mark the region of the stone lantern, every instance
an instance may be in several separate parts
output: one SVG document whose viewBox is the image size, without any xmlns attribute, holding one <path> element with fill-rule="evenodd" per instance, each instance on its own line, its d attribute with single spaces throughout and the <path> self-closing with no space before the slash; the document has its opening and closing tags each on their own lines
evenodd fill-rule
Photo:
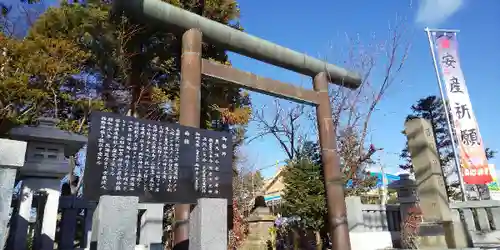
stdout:
<svg viewBox="0 0 500 250">
<path fill-rule="evenodd" d="M 396 190 L 397 194 L 398 201 L 400 205 L 401 220 L 404 221 L 407 219 L 408 211 L 418 203 L 418 196 L 416 190 L 417 186 L 415 181 L 410 178 L 409 174 L 399 174 L 400 179 L 389 184 L 389 188 Z"/>
<path fill-rule="evenodd" d="M 69 168 L 67 157 L 74 155 L 87 143 L 87 138 L 84 136 L 61 130 L 56 127 L 58 120 L 50 118 L 39 118 L 37 126 L 23 126 L 12 129 L 9 134 L 11 139 L 25 141 L 28 143 L 27 148 L 25 165 L 20 170 L 22 179 L 35 177 L 48 178 L 54 178 L 59 179 L 68 174 Z"/>
<path fill-rule="evenodd" d="M 29 221 L 33 199 L 33 195 L 38 192 L 44 192 L 47 196 L 47 200 L 45 204 L 41 229 L 41 249 L 52 249 L 54 243 L 59 202 L 60 194 L 61 178 L 68 174 L 70 169 L 68 157 L 77 153 L 87 142 L 87 138 L 84 136 L 61 130 L 56 127 L 58 120 L 49 118 L 39 118 L 37 126 L 24 126 L 13 128 L 9 133 L 9 137 L 14 140 L 27 141 L 27 147 L 24 166 L 19 171 L 19 178 L 23 181 L 22 188 L 22 193 L 19 206 L 19 215 L 15 224 L 15 229 L 13 243 L 17 247 L 25 244 L 27 234 L 26 221 Z"/>
</svg>

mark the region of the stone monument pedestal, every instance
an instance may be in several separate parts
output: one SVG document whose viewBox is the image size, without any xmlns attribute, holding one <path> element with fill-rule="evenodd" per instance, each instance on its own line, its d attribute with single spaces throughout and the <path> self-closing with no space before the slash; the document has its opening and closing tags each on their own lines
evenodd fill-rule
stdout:
<svg viewBox="0 0 500 250">
<path fill-rule="evenodd" d="M 189 222 L 189 250 L 227 250 L 227 241 L 228 237 L 227 222 L 227 199 L 213 198 L 199 198 L 196 206 L 192 212 Z"/>
<path fill-rule="evenodd" d="M 421 222 L 419 230 L 419 245 L 418 243 L 419 248 L 431 248 L 442 247 L 444 250 L 448 247 L 445 227 L 444 223 L 438 222 Z"/>
<path fill-rule="evenodd" d="M 155 250 L 162 247 L 163 226 L 164 204 L 160 203 L 139 203 L 139 209 L 144 211 L 141 217 L 139 222 L 140 230 L 140 235 L 139 244 L 146 246 L 150 250 Z"/>
<path fill-rule="evenodd" d="M 92 226 L 92 232 L 90 250 L 134 250 L 136 246 L 137 215 L 139 198 L 138 197 L 116 196 L 111 196 L 106 195 L 101 196 L 94 215 Z"/>
</svg>

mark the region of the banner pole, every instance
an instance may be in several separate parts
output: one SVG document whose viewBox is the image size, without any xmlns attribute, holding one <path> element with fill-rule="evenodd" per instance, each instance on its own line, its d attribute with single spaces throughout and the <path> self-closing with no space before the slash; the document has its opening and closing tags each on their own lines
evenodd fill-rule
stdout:
<svg viewBox="0 0 500 250">
<path fill-rule="evenodd" d="M 431 32 L 443 32 L 447 33 L 445 32 L 452 33 L 458 33 L 461 31 L 457 29 L 437 29 L 429 28 L 425 28 L 426 31 Z"/>
<path fill-rule="evenodd" d="M 445 113 L 447 124 L 449 130 L 452 147 L 453 154 L 456 167 L 459 179 L 459 181 L 462 193 L 462 200 L 467 202 L 467 196 L 460 165 L 460 161 L 458 155 L 455 142 L 455 139 L 453 135 L 453 126 L 452 128 L 448 110 L 448 106 L 446 102 L 445 96 L 442 85 L 442 81 L 438 67 L 438 64 L 436 59 L 436 55 L 434 49 L 434 43 L 431 37 L 431 30 L 428 28 L 425 29 L 428 39 L 435 70 L 439 88 L 442 102 Z"/>
</svg>

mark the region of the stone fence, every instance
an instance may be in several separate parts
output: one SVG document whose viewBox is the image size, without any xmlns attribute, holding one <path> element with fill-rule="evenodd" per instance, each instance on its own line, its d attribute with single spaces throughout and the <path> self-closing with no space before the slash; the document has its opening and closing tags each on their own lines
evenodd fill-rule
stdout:
<svg viewBox="0 0 500 250">
<path fill-rule="evenodd" d="M 399 247 L 401 231 L 402 219 L 405 215 L 401 209 L 401 204 L 383 205 L 362 204 L 360 197 L 346 197 L 346 203 L 348 210 L 348 221 L 353 249 L 382 249 L 388 247 Z M 468 247 L 500 247 L 500 201 L 492 200 L 455 202 L 450 203 L 451 219 L 453 223 L 459 225 L 464 228 Z"/>
<path fill-rule="evenodd" d="M 348 212 L 348 221 L 353 249 L 379 249 L 399 246 L 401 225 L 403 216 L 400 204 L 377 205 L 371 204 L 361 204 L 361 197 L 347 197 L 346 201 Z M 479 201 L 457 202 L 450 204 L 453 217 L 453 221 L 460 222 L 467 230 L 469 244 L 476 246 L 488 246 L 497 244 L 500 238 L 500 201 Z M 59 215 L 56 220 L 57 232 L 55 239 L 55 249 L 61 249 L 88 248 L 91 236 L 92 219 L 96 204 L 71 196 L 62 196 L 59 201 Z M 21 244 L 27 249 L 30 245 L 35 250 L 40 248 L 43 235 L 41 230 L 43 223 L 54 218 L 43 214 L 46 197 L 42 192 L 33 197 L 32 208 L 32 213 L 28 221 L 20 220 L 17 204 L 19 204 L 18 199 L 14 199 L 13 204 L 12 218 L 10 222 L 8 247 L 17 246 L 11 249 L 22 249 Z M 135 241 L 137 245 L 149 246 L 149 249 L 161 248 L 163 206 L 159 204 L 141 204 L 137 210 L 137 225 Z M 265 210 L 259 209 L 259 216 L 251 216 L 250 233 L 257 233 L 257 240 L 261 241 L 268 237 L 268 229 L 274 221 Z M 403 202 L 411 199 L 404 197 Z"/>
<path fill-rule="evenodd" d="M 392 187 L 398 190 L 398 198 L 399 204 L 379 205 L 362 204 L 360 197 L 347 197 L 346 200 L 349 227 L 351 236 L 352 248 L 361 250 L 366 249 L 381 249 L 389 247 L 399 247 L 402 223 L 407 214 L 408 208 L 414 206 L 420 206 L 420 201 L 415 190 L 416 186 L 415 181 L 409 179 L 407 175 L 401 175 L 399 182 L 394 184 Z M 453 226 L 449 233 L 446 227 L 442 230 L 427 230 L 424 226 L 420 231 L 427 231 L 423 234 L 441 234 L 446 235 L 446 241 L 450 241 L 450 237 L 454 243 L 463 247 L 500 247 L 500 201 L 492 200 L 483 200 L 481 201 L 449 202 L 449 220 Z M 459 235 L 465 235 L 465 239 L 454 239 Z"/>
<path fill-rule="evenodd" d="M 383 231 L 396 232 L 400 230 L 401 218 L 400 209 L 400 205 L 384 205 L 366 204 L 362 204 L 360 197 L 346 197 L 346 203 L 348 211 L 348 217 L 349 227 L 351 232 L 374 232 Z"/>
<path fill-rule="evenodd" d="M 485 200 L 481 201 L 471 201 L 451 203 L 450 206 L 452 213 L 452 220 L 454 221 L 461 222 L 466 232 L 468 244 L 477 247 L 500 247 L 500 201 L 494 200 Z"/>
<path fill-rule="evenodd" d="M 385 205 L 362 204 L 361 197 L 354 196 L 345 198 L 347 208 L 348 224 L 350 230 L 352 249 L 365 249 L 363 243 L 372 248 L 365 248 L 371 250 L 375 246 L 378 248 L 391 247 L 398 242 L 402 215 L 398 204 L 392 205 Z M 241 249 L 246 250 L 261 249 L 265 249 L 267 241 L 272 241 L 269 230 L 274 224 L 276 217 L 272 215 L 270 207 L 256 207 L 247 220 L 249 224 L 249 234 L 244 244 Z"/>
<path fill-rule="evenodd" d="M 399 245 L 401 220 L 402 217 L 399 205 L 385 205 L 363 204 L 362 205 L 360 197 L 347 197 L 346 201 L 348 220 L 348 224 L 350 233 L 352 249 L 380 249 Z"/>
</svg>

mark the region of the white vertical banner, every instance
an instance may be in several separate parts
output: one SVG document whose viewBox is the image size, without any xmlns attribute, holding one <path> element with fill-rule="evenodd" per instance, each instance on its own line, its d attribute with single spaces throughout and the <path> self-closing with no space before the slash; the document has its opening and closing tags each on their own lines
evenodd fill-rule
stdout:
<svg viewBox="0 0 500 250">
<path fill-rule="evenodd" d="M 467 184 L 486 184 L 492 182 L 492 177 L 488 165 L 483 142 L 475 116 L 473 112 L 471 103 L 465 81 L 458 54 L 458 43 L 456 37 L 456 33 L 442 31 L 438 32 L 432 31 L 432 37 L 437 48 L 436 58 L 441 72 L 441 78 L 444 85 L 449 106 L 450 104 L 452 121 L 457 139 L 457 144 L 463 181 Z"/>
</svg>

